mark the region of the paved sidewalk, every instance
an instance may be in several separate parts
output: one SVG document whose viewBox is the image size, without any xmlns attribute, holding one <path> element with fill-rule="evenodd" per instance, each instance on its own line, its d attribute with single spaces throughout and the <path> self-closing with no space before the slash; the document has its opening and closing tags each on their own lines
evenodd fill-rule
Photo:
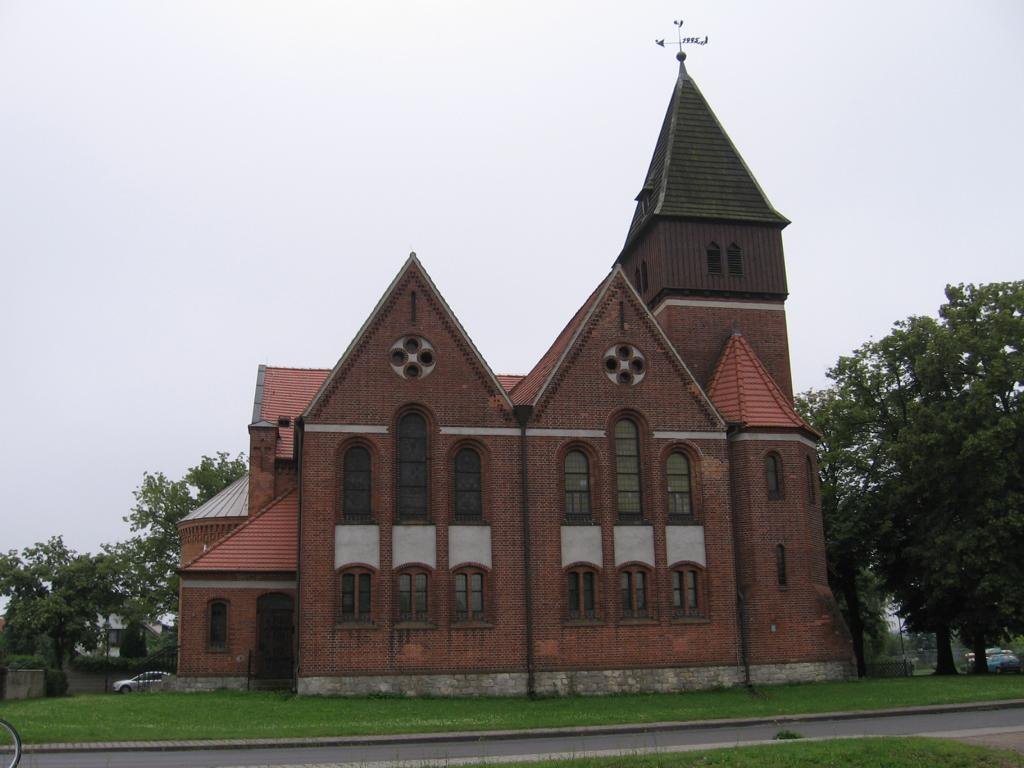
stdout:
<svg viewBox="0 0 1024 768">
<path fill-rule="evenodd" d="M 1024 698 L 984 702 L 923 706 L 861 711 L 845 711 L 768 717 L 647 723 L 517 730 L 417 733 L 407 734 L 357 736 L 163 741 L 63 743 L 25 745 L 24 752 L 32 753 L 210 750 L 229 749 L 368 746 L 436 743 L 441 742 L 472 742 L 561 737 L 647 733 L 673 730 L 723 728 L 768 724 L 785 724 L 940 713 L 971 712 L 1024 707 Z M 971 735 L 980 738 L 1004 738 L 1007 734 Z"/>
</svg>

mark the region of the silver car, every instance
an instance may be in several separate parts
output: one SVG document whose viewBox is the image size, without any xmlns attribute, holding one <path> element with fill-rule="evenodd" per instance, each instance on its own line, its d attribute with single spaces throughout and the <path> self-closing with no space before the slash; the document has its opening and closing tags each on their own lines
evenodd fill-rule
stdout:
<svg viewBox="0 0 1024 768">
<path fill-rule="evenodd" d="M 112 690 L 118 693 L 128 693 L 136 691 L 143 691 L 155 689 L 159 689 L 166 678 L 170 676 L 170 673 L 159 671 L 147 671 L 139 674 L 132 678 L 115 681 L 112 685 Z"/>
</svg>

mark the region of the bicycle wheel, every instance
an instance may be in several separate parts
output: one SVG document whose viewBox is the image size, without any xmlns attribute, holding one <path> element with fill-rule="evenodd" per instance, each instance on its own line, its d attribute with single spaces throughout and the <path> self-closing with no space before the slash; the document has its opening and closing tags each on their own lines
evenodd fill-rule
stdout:
<svg viewBox="0 0 1024 768">
<path fill-rule="evenodd" d="M 0 768 L 15 768 L 20 761 L 22 748 L 20 736 L 11 724 L 4 720 L 0 719 Z"/>
</svg>

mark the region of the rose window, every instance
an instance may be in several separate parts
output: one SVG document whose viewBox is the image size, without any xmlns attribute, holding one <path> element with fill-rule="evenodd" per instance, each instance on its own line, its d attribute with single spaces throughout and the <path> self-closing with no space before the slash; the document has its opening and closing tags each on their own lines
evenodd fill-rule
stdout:
<svg viewBox="0 0 1024 768">
<path fill-rule="evenodd" d="M 390 351 L 390 364 L 394 371 L 400 376 L 407 379 L 416 379 L 424 377 L 430 374 L 434 368 L 436 362 L 434 349 L 427 340 L 419 336 L 406 336 L 395 342 Z"/>
<path fill-rule="evenodd" d="M 643 379 L 646 371 L 646 362 L 644 356 L 636 347 L 626 344 L 619 344 L 608 349 L 604 357 L 604 364 L 606 375 L 614 382 L 625 385 L 635 385 Z"/>
</svg>

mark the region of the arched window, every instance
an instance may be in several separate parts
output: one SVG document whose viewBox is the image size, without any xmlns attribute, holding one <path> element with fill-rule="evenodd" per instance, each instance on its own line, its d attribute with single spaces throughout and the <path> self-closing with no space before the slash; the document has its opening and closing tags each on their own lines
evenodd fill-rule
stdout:
<svg viewBox="0 0 1024 768">
<path fill-rule="evenodd" d="M 454 497 L 456 522 L 471 522 L 483 520 L 481 486 L 481 462 L 479 454 L 474 449 L 466 447 L 459 450 L 454 458 L 455 482 L 455 492 Z"/>
<path fill-rule="evenodd" d="M 743 267 L 742 252 L 739 246 L 732 242 L 727 249 L 727 266 L 729 276 L 738 277 L 743 275 Z"/>
<path fill-rule="evenodd" d="M 342 503 L 343 519 L 348 522 L 368 522 L 371 518 L 371 462 L 369 450 L 362 446 L 353 446 L 345 452 L 343 464 Z"/>
<path fill-rule="evenodd" d="M 647 292 L 649 284 L 648 281 L 648 272 L 646 263 L 645 261 L 641 263 L 641 283 L 643 292 Z"/>
<path fill-rule="evenodd" d="M 484 574 L 478 570 L 468 569 L 454 574 L 455 622 L 484 621 Z"/>
<path fill-rule="evenodd" d="M 341 621 L 349 623 L 371 623 L 372 603 L 371 597 L 372 577 L 369 572 L 360 570 L 342 572 L 340 581 L 341 599 Z"/>
<path fill-rule="evenodd" d="M 399 608 L 398 621 L 423 622 L 428 621 L 428 574 L 421 570 L 411 570 L 401 573 L 398 578 Z"/>
<path fill-rule="evenodd" d="M 666 468 L 668 492 L 668 514 L 670 523 L 684 523 L 693 521 L 693 515 L 690 464 L 688 458 L 683 453 L 675 452 L 668 457 Z"/>
<path fill-rule="evenodd" d="M 721 275 L 722 271 L 721 247 L 715 242 L 711 242 L 706 249 L 707 265 L 707 271 L 709 275 Z"/>
<path fill-rule="evenodd" d="M 784 544 L 778 544 L 776 547 L 776 560 L 777 580 L 778 586 L 787 586 L 786 552 Z"/>
<path fill-rule="evenodd" d="M 425 418 L 418 413 L 410 412 L 401 417 L 398 427 L 398 516 L 400 520 L 426 520 L 428 515 L 427 460 L 427 431 Z"/>
<path fill-rule="evenodd" d="M 617 494 L 617 510 L 619 521 L 638 522 L 642 520 L 642 512 L 640 482 L 640 469 L 638 431 L 635 423 L 628 419 L 620 419 L 615 426 L 615 439 Z"/>
<path fill-rule="evenodd" d="M 765 470 L 768 495 L 769 499 L 777 499 L 782 498 L 783 493 L 782 486 L 782 470 L 781 461 L 777 453 L 768 453 L 765 458 Z"/>
<path fill-rule="evenodd" d="M 574 620 L 596 618 L 596 586 L 597 582 L 595 570 L 582 568 L 576 568 L 566 573 L 568 618 Z"/>
<path fill-rule="evenodd" d="M 209 604 L 209 629 L 208 644 L 210 650 L 224 650 L 227 648 L 228 616 L 228 606 L 226 601 L 214 601 Z"/>
<path fill-rule="evenodd" d="M 565 509 L 566 522 L 573 523 L 589 523 L 591 518 L 589 463 L 586 454 L 579 450 L 571 450 L 566 455 L 564 461 Z"/>
<path fill-rule="evenodd" d="M 704 604 L 705 600 L 703 593 L 704 586 L 702 569 L 694 565 L 687 565 L 673 570 L 672 575 L 673 603 L 673 615 L 678 618 L 691 618 L 704 617 L 706 613 Z"/>
<path fill-rule="evenodd" d="M 805 457 L 806 469 L 807 497 L 808 503 L 813 505 L 815 502 L 816 491 L 815 493 L 816 481 L 813 462 L 810 456 Z"/>
<path fill-rule="evenodd" d="M 648 573 L 644 570 L 637 567 L 621 570 L 619 575 L 620 587 L 621 609 L 623 618 L 645 618 L 649 617 L 648 602 Z"/>
</svg>

